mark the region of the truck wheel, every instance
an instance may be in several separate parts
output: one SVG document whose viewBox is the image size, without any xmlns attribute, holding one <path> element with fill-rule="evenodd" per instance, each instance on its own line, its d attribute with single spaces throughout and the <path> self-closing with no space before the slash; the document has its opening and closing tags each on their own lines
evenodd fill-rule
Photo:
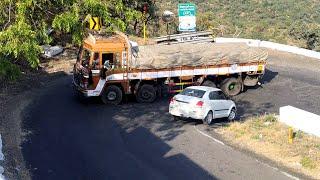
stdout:
<svg viewBox="0 0 320 180">
<path fill-rule="evenodd" d="M 156 97 L 156 90 L 153 85 L 145 84 L 141 86 L 138 90 L 137 95 L 136 93 L 136 98 L 139 103 L 150 103 L 154 101 L 155 101 Z"/>
<path fill-rule="evenodd" d="M 229 96 L 233 96 L 237 95 L 241 92 L 242 86 L 241 82 L 238 79 L 234 78 L 227 78 L 229 79 L 224 80 L 221 85 L 221 89 L 225 94 Z"/>
<path fill-rule="evenodd" d="M 123 95 L 123 93 L 120 87 L 119 87 L 115 85 L 111 85 L 107 87 L 103 93 L 101 97 L 101 98 L 103 102 L 103 103 L 108 104 L 117 105 L 121 103 Z"/>
<path fill-rule="evenodd" d="M 210 80 L 205 80 L 202 84 L 201 86 L 206 86 L 216 88 L 216 84 Z"/>
</svg>

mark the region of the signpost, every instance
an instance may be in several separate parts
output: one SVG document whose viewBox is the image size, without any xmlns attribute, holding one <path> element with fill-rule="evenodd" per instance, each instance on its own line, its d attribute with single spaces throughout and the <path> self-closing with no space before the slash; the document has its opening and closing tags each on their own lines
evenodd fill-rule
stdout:
<svg viewBox="0 0 320 180">
<path fill-rule="evenodd" d="M 182 3 L 178 5 L 179 23 L 179 31 L 182 32 L 196 31 L 196 5 L 192 3 Z"/>
<path fill-rule="evenodd" d="M 144 45 L 146 42 L 146 23 L 147 19 L 146 15 L 148 10 L 148 4 L 145 3 L 143 7 L 143 27 L 144 41 Z"/>
<path fill-rule="evenodd" d="M 93 30 L 98 30 L 98 31 L 100 30 L 102 25 L 101 20 L 99 17 L 91 17 L 89 20 L 89 28 Z"/>
</svg>

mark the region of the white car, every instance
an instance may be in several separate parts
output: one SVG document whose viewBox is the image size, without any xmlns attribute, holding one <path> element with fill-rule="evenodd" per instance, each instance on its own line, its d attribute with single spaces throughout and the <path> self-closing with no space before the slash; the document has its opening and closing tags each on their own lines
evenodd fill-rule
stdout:
<svg viewBox="0 0 320 180">
<path fill-rule="evenodd" d="M 236 107 L 235 103 L 226 96 L 220 89 L 204 86 L 190 86 L 182 91 L 182 92 L 174 96 L 170 101 L 169 109 L 169 113 L 175 117 L 180 117 L 196 119 L 203 120 L 204 123 L 211 124 L 214 118 L 222 118 L 226 117 L 230 120 L 234 120 L 236 117 Z"/>
</svg>

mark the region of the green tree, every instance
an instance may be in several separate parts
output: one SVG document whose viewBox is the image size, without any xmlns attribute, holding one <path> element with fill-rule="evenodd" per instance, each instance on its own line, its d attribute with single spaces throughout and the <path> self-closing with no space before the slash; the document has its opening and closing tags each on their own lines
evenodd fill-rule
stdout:
<svg viewBox="0 0 320 180">
<path fill-rule="evenodd" d="M 141 11 L 136 1 L 122 0 L 53 0 L 0 0 L 0 59 L 13 63 L 24 64 L 27 62 L 33 69 L 39 65 L 39 55 L 42 49 L 40 45 L 48 44 L 53 40 L 48 34 L 48 30 L 51 26 L 58 34 L 71 35 L 73 44 L 80 45 L 85 34 L 86 17 L 89 15 L 94 16 L 101 17 L 108 31 L 120 30 L 121 31 L 130 31 L 130 24 L 136 19 L 141 19 Z"/>
</svg>

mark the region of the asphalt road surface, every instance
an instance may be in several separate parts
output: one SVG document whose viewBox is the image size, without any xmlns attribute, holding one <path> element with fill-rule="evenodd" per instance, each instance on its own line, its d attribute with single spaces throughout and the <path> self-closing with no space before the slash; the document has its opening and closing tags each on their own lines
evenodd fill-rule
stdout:
<svg viewBox="0 0 320 180">
<path fill-rule="evenodd" d="M 23 155 L 27 165 L 34 179 L 152 179 L 293 179 L 281 168 L 277 169 L 256 157 L 226 145 L 215 138 L 214 125 L 209 128 L 199 122 L 191 121 L 174 121 L 168 113 L 168 100 L 160 100 L 151 104 L 139 104 L 132 101 L 126 102 L 120 106 L 112 106 L 104 105 L 94 99 L 86 103 L 81 103 L 73 96 L 70 77 L 66 77 L 51 86 L 46 90 L 39 93 L 33 104 L 26 109 L 24 114 L 23 127 L 25 131 L 30 132 L 22 146 Z M 320 114 L 320 88 L 319 71 L 315 68 L 320 66 L 320 62 L 306 59 L 300 56 L 293 56 L 286 54 L 270 52 L 270 61 L 267 73 L 263 79 L 264 83 L 263 87 L 249 89 L 244 93 L 235 98 L 239 111 L 239 117 L 243 118 L 254 114 L 277 113 L 280 106 L 291 105 Z"/>
</svg>

